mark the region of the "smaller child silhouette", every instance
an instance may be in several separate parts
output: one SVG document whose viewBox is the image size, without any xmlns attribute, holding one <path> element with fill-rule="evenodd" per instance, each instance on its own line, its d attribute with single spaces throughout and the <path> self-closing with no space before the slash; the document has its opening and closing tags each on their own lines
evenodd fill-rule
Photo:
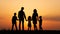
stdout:
<svg viewBox="0 0 60 34">
<path fill-rule="evenodd" d="M 12 18 L 12 31 L 15 24 L 16 29 L 17 31 L 17 25 L 16 20 L 18 20 L 16 16 L 16 13 L 14 13 L 14 16 Z"/>
<path fill-rule="evenodd" d="M 29 16 L 27 22 L 28 20 L 28 30 L 31 30 L 31 16 Z"/>
<path fill-rule="evenodd" d="M 39 29 L 42 29 L 42 16 L 39 16 Z"/>
</svg>

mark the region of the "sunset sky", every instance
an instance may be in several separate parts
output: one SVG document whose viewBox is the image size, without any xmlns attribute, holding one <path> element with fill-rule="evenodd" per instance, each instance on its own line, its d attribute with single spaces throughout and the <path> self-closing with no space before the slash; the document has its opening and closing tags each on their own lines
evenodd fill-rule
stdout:
<svg viewBox="0 0 60 34">
<path fill-rule="evenodd" d="M 28 16 L 32 16 L 34 8 L 35 9 L 37 9 L 38 16 L 42 16 L 43 18 L 43 24 L 42 25 L 44 30 L 60 30 L 60 0 L 0 0 L 0 30 L 4 29 L 8 29 L 6 30 L 11 29 L 12 24 L 11 21 L 12 17 L 15 12 L 17 13 L 17 17 L 18 15 L 19 10 L 21 10 L 21 7 L 24 7 L 24 11 L 26 15 L 26 19 Z M 25 30 L 27 30 L 27 21 L 23 22 L 25 23 Z M 33 29 L 33 23 L 32 25 L 32 31 Z M 17 24 L 20 24 L 18 22 L 17 20 Z M 37 27 L 39 24 L 38 22 Z M 39 28 L 39 27 L 38 26 L 38 28 Z"/>
</svg>

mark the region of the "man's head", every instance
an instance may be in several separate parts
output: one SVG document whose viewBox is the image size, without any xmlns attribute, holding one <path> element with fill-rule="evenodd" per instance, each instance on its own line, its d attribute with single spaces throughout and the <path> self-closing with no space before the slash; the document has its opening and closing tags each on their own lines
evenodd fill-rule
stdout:
<svg viewBox="0 0 60 34">
<path fill-rule="evenodd" d="M 24 10 L 24 7 L 21 7 L 21 10 Z"/>
<path fill-rule="evenodd" d="M 35 12 L 33 13 L 37 13 L 37 10 L 36 9 L 32 10 Z"/>
</svg>

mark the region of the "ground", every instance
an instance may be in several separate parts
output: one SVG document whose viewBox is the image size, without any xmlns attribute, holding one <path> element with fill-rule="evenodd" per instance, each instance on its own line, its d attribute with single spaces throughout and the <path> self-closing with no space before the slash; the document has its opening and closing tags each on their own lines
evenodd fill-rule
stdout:
<svg viewBox="0 0 60 34">
<path fill-rule="evenodd" d="M 8 34 L 11 33 L 19 34 L 17 33 L 22 34 L 31 34 L 29 33 L 34 34 L 38 34 L 43 33 L 41 34 L 45 33 L 43 34 L 47 33 L 49 34 L 50 33 L 60 33 L 60 31 L 54 30 L 42 30 L 36 31 L 38 30 L 34 31 L 28 31 L 26 30 L 22 31 L 16 30 L 18 31 L 14 30 L 13 31 L 11 30 L 1 30 L 0 33 L 5 33 L 3 34 L 8 33 Z"/>
</svg>

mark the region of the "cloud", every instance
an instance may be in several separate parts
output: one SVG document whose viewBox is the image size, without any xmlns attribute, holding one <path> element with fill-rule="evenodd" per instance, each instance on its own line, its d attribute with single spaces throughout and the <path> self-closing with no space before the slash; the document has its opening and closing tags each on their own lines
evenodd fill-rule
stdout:
<svg viewBox="0 0 60 34">
<path fill-rule="evenodd" d="M 51 20 L 56 21 L 60 21 L 60 17 L 56 17 L 58 16 L 54 17 L 45 17 L 42 19 L 47 20 Z"/>
</svg>

